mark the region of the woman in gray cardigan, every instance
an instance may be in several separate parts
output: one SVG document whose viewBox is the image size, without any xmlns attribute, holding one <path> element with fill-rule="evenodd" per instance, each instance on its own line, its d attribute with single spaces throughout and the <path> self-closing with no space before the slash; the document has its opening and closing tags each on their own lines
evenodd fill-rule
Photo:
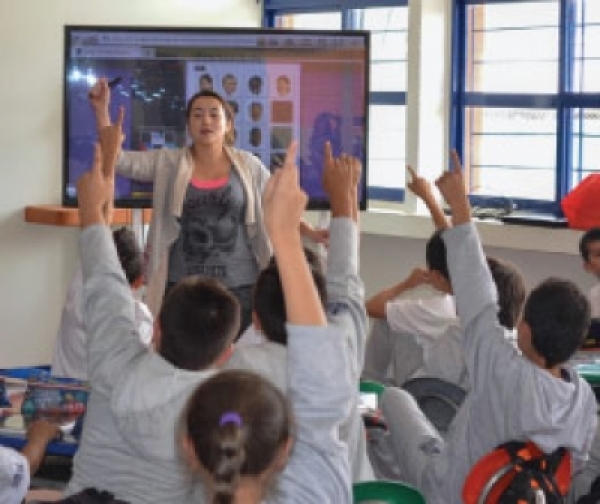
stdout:
<svg viewBox="0 0 600 504">
<path fill-rule="evenodd" d="M 187 275 L 200 275 L 219 279 L 236 295 L 242 306 L 242 331 L 251 323 L 251 290 L 258 273 L 270 258 L 271 248 L 263 222 L 261 196 L 270 172 L 257 157 L 246 151 L 233 147 L 234 117 L 224 99 L 213 91 L 203 90 L 192 96 L 186 108 L 186 123 L 191 145 L 174 149 L 162 149 L 140 152 L 124 151 L 120 153 L 116 168 L 117 173 L 129 178 L 154 184 L 152 218 L 148 235 L 146 301 L 153 314 L 157 314 L 164 295 L 172 285 Z M 106 79 L 101 78 L 89 94 L 99 129 L 110 124 L 109 112 L 110 90 Z M 316 241 L 326 240 L 326 233 L 312 228 L 303 221 L 301 229 L 304 235 Z"/>
</svg>

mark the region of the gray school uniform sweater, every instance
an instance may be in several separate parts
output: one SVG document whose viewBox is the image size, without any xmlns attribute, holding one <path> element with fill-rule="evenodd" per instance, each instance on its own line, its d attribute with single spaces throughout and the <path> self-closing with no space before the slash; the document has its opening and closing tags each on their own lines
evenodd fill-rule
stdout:
<svg viewBox="0 0 600 504">
<path fill-rule="evenodd" d="M 132 504 L 153 503 L 177 504 L 196 502 L 197 483 L 187 470 L 180 452 L 179 418 L 186 401 L 198 384 L 214 374 L 214 370 L 191 372 L 178 369 L 144 347 L 136 334 L 133 298 L 116 254 L 110 230 L 104 226 L 96 225 L 85 228 L 79 237 L 84 283 L 84 311 L 89 335 L 87 345 L 91 392 L 80 446 L 74 460 L 73 476 L 68 486 L 67 495 L 92 487 L 109 491 Z M 351 408 L 355 386 L 348 371 L 349 365 L 339 332 L 331 328 L 288 326 L 290 347 L 293 351 L 288 366 L 290 395 L 296 420 L 296 440 L 291 464 L 292 476 L 277 486 L 271 503 L 351 503 L 351 490 L 346 445 L 338 440 L 339 425 Z"/>
<path fill-rule="evenodd" d="M 330 225 L 330 242 L 326 278 L 328 298 L 328 320 L 331 327 L 337 328 L 341 331 L 350 361 L 350 371 L 355 387 L 354 405 L 347 420 L 343 423 L 340 433 L 343 441 L 347 441 L 353 482 L 371 480 L 375 477 L 366 451 L 366 435 L 363 420 L 358 408 L 358 384 L 363 365 L 365 352 L 367 317 L 364 305 L 364 287 L 358 273 L 358 228 L 350 218 L 334 218 Z M 267 342 L 257 345 L 250 345 L 237 348 L 225 367 L 232 369 L 245 369 L 255 371 L 269 380 L 286 393 L 288 386 L 286 375 L 287 362 L 290 349 L 276 343 Z M 285 470 L 284 479 L 289 471 Z"/>
<path fill-rule="evenodd" d="M 470 222 L 445 231 L 443 235 L 447 249 L 449 268 L 459 316 L 464 326 L 464 351 L 466 364 L 471 383 L 471 390 L 451 426 L 444 449 L 440 453 L 431 455 L 424 473 L 423 488 L 428 504 L 445 504 L 460 503 L 463 483 L 470 470 L 477 461 L 501 443 L 511 440 L 531 440 L 547 453 L 561 446 L 571 450 L 575 471 L 581 469 L 587 458 L 596 427 L 596 401 L 589 385 L 572 370 L 567 369 L 571 381 L 558 379 L 520 355 L 504 338 L 504 332 L 497 319 L 496 290 L 484 257 L 475 226 Z"/>
</svg>

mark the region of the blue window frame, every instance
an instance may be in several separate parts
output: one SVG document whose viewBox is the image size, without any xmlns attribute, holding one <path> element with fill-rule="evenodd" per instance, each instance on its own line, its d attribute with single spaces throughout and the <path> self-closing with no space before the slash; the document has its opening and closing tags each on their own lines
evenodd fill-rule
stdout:
<svg viewBox="0 0 600 504">
<path fill-rule="evenodd" d="M 404 183 L 399 178 L 404 176 L 405 152 L 405 122 L 408 10 L 408 0 L 265 0 L 263 26 L 268 27 L 336 30 L 340 29 L 367 30 L 371 31 L 371 50 L 369 106 L 368 195 L 370 199 L 404 201 Z"/>
<path fill-rule="evenodd" d="M 589 173 L 600 172 L 600 159 L 597 154 L 600 148 L 600 2 L 596 0 L 454 0 L 453 76 L 451 142 L 462 156 L 473 204 L 489 207 L 511 207 L 560 215 L 560 199 Z"/>
</svg>

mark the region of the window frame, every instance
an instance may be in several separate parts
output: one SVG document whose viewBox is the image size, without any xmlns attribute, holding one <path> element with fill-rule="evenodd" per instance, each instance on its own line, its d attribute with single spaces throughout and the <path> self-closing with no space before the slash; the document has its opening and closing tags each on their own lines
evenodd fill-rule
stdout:
<svg viewBox="0 0 600 504">
<path fill-rule="evenodd" d="M 466 80 L 468 72 L 468 8 L 473 5 L 523 3 L 543 2 L 545 0 L 453 0 L 452 27 L 451 83 L 450 141 L 461 157 L 464 153 L 467 140 L 465 136 L 466 111 L 467 107 L 495 108 L 502 107 L 532 109 L 550 109 L 556 112 L 556 178 L 554 200 L 511 199 L 511 203 L 517 203 L 518 209 L 548 214 L 563 217 L 559 201 L 569 192 L 574 171 L 573 160 L 573 116 L 576 111 L 587 108 L 600 108 L 600 93 L 575 92 L 571 90 L 574 74 L 575 43 L 576 31 L 575 5 L 573 0 L 559 0 L 559 15 L 558 88 L 555 94 L 510 94 L 471 92 L 466 91 Z M 495 208 L 506 206 L 507 197 L 471 195 L 470 198 L 473 205 Z"/>
<path fill-rule="evenodd" d="M 264 0 L 262 23 L 263 28 L 274 28 L 277 16 L 295 14 L 309 14 L 323 12 L 337 12 L 341 13 L 342 29 L 357 29 L 353 23 L 353 10 L 358 9 L 389 7 L 408 7 L 409 0 Z M 405 188 L 393 188 L 368 185 L 367 190 L 367 200 L 377 200 L 401 203 L 405 200 Z M 367 109 L 372 105 L 397 105 L 406 106 L 407 91 L 373 92 L 369 91 Z"/>
</svg>

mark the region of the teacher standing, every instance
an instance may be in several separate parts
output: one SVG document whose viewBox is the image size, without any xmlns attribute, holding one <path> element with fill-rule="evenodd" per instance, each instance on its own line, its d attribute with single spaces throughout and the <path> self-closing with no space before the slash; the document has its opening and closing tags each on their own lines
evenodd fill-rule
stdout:
<svg viewBox="0 0 600 504">
<path fill-rule="evenodd" d="M 185 110 L 187 130 L 192 145 L 174 149 L 160 149 L 141 152 L 121 151 L 115 172 L 128 178 L 144 182 L 153 182 L 153 210 L 148 237 L 146 302 L 154 315 L 158 314 L 163 297 L 170 287 L 187 276 L 196 275 L 213 278 L 222 282 L 235 294 L 242 308 L 241 331 L 251 323 L 252 301 L 252 287 L 260 271 L 271 258 L 271 247 L 263 221 L 261 196 L 270 172 L 257 157 L 246 151 L 233 147 L 234 117 L 224 99 L 214 91 L 204 90 L 192 96 Z M 90 100 L 99 129 L 110 124 L 109 107 L 110 89 L 106 80 L 102 77 L 90 91 Z M 302 223 L 302 231 L 305 236 L 320 242 L 327 241 L 326 231 L 312 229 L 308 224 Z"/>
</svg>

